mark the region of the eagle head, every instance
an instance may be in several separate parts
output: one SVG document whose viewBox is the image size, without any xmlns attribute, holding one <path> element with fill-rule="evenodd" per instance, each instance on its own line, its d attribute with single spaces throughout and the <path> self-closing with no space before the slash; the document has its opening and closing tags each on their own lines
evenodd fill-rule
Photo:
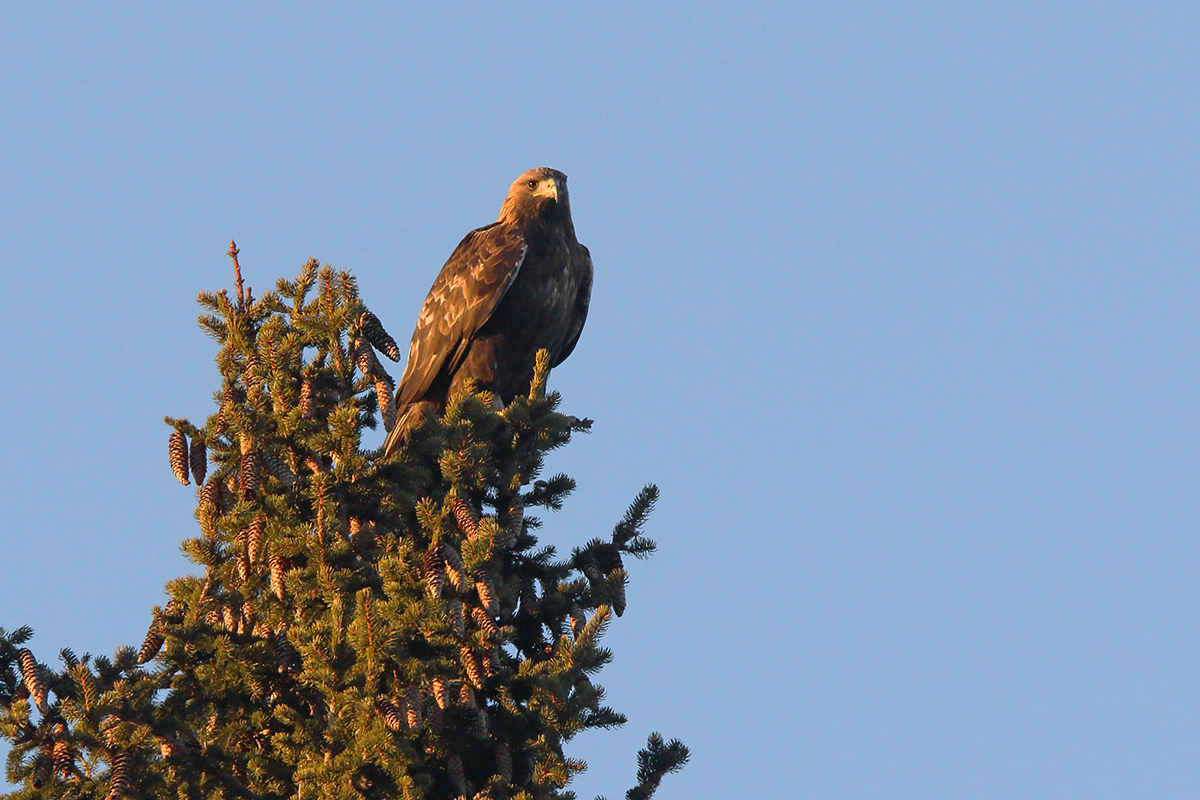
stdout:
<svg viewBox="0 0 1200 800">
<path fill-rule="evenodd" d="M 513 182 L 501 210 L 499 221 L 527 225 L 537 223 L 569 221 L 570 215 L 566 174 L 552 168 L 540 167 L 526 171 Z"/>
</svg>

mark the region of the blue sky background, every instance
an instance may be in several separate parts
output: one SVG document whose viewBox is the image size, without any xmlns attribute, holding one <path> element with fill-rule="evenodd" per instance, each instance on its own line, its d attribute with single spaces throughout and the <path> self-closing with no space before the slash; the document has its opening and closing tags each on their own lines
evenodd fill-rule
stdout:
<svg viewBox="0 0 1200 800">
<path fill-rule="evenodd" d="M 656 480 L 664 495 L 650 527 L 660 554 L 633 567 L 629 609 L 607 638 L 618 657 L 601 679 L 631 722 L 620 732 L 583 735 L 571 750 L 592 764 L 575 789 L 618 799 L 633 781 L 635 751 L 652 729 L 686 741 L 694 763 L 664 783 L 659 798 L 1192 798 L 1200 781 L 1200 611 L 1197 476 L 1200 13 L 1194 3 L 1003 3 L 381 4 L 6 3 L 0 9 L 0 363 L 0 626 L 32 625 L 44 659 L 63 646 L 99 653 L 140 642 L 166 580 L 188 569 L 177 543 L 194 531 L 192 494 L 167 469 L 165 414 L 204 418 L 217 384 L 213 344 L 194 325 L 196 292 L 231 284 L 226 244 L 236 238 L 250 285 L 263 290 L 313 256 L 356 272 L 366 301 L 402 341 L 436 272 L 465 231 L 494 219 L 509 182 L 532 165 L 568 172 L 577 231 L 597 264 L 592 313 L 576 354 L 551 376 L 568 412 L 596 419 L 596 428 L 549 464 L 578 478 L 576 497 L 546 525 L 547 539 L 567 547 L 609 530 L 641 485 Z"/>
</svg>

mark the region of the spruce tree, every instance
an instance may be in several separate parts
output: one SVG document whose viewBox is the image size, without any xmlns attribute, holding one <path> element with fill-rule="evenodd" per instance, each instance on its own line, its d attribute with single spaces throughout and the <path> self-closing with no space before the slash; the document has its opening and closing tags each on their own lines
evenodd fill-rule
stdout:
<svg viewBox="0 0 1200 800">
<path fill-rule="evenodd" d="M 546 454 L 591 424 L 558 412 L 559 396 L 546 390 L 547 360 L 542 352 L 530 393 L 498 411 L 485 391 L 453 397 L 442 417 L 425 419 L 395 458 L 384 460 L 361 444 L 363 430 L 394 422 L 393 383 L 377 354 L 398 361 L 398 345 L 359 298 L 353 275 L 309 260 L 297 277 L 256 298 L 244 286 L 233 244 L 236 291 L 200 294 L 201 326 L 219 342 L 216 410 L 202 425 L 169 417 L 168 464 L 181 483 L 196 485 L 198 534 L 181 545 L 203 574 L 172 579 L 140 648 L 122 647 L 109 657 L 60 652 L 61 668 L 51 669 L 27 648 L 32 630 L 0 631 L 0 732 L 11 742 L 7 778 L 20 787 L 10 798 L 461 798 L 532 800 L 575 797 L 566 786 L 586 765 L 563 748 L 580 730 L 620 726 L 626 718 L 604 704 L 604 690 L 591 679 L 612 657 L 598 642 L 612 617 L 624 611 L 627 557 L 646 558 L 656 547 L 641 531 L 658 493 L 652 485 L 642 490 L 609 536 L 591 539 L 565 555 L 539 541 L 541 522 L 528 508 L 558 509 L 576 484 L 566 474 L 540 478 Z M 629 800 L 649 799 L 663 776 L 684 766 L 688 749 L 655 733 L 638 756 L 637 786 L 627 792 Z"/>
</svg>

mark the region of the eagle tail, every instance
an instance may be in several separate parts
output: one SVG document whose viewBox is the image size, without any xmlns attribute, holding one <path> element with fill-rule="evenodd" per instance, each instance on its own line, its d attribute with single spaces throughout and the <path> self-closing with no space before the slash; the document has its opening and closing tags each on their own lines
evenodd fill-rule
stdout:
<svg viewBox="0 0 1200 800">
<path fill-rule="evenodd" d="M 429 401 L 419 401 L 409 405 L 397 418 L 384 443 L 382 457 L 386 459 L 390 457 L 395 453 L 402 443 L 407 443 L 411 432 L 425 417 L 427 413 L 436 413 L 437 404 Z"/>
</svg>

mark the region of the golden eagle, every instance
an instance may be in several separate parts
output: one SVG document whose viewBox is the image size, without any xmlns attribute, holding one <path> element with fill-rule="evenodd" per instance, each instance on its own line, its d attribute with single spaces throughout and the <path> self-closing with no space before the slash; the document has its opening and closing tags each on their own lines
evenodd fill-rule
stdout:
<svg viewBox="0 0 1200 800">
<path fill-rule="evenodd" d="M 391 454 L 427 409 L 443 410 L 446 402 L 469 378 L 506 404 L 517 396 L 529 391 L 537 350 L 548 350 L 553 368 L 568 357 L 576 345 L 587 316 L 593 271 L 589 250 L 577 241 L 570 213 L 566 175 L 552 168 L 535 168 L 524 173 L 512 184 L 496 222 L 469 232 L 443 266 L 423 304 L 411 342 L 407 364 L 396 394 L 396 422 L 385 443 L 384 454 Z"/>
</svg>

